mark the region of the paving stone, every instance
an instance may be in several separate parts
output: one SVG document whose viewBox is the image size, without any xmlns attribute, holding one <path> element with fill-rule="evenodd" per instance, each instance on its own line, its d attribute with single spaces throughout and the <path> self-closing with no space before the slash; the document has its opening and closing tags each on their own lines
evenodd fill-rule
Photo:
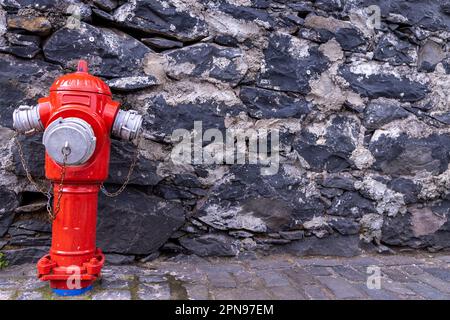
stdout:
<svg viewBox="0 0 450 320">
<path fill-rule="evenodd" d="M 29 291 L 38 289 L 43 288 L 48 286 L 48 282 L 41 281 L 36 277 L 32 277 L 34 278 L 29 278 L 20 283 L 20 289 L 24 291 Z"/>
<path fill-rule="evenodd" d="M 304 285 L 317 283 L 316 279 L 310 274 L 309 274 L 303 269 L 295 268 L 291 268 L 293 269 L 285 270 L 284 273 L 291 279 L 292 279 L 294 284 L 298 287 L 304 286 Z"/>
<path fill-rule="evenodd" d="M 450 255 L 445 255 L 441 256 L 438 256 L 437 259 L 439 260 L 450 264 Z"/>
<path fill-rule="evenodd" d="M 44 300 L 43 295 L 41 292 L 33 291 L 25 291 L 19 293 L 16 299 L 19 300 Z"/>
<path fill-rule="evenodd" d="M 167 281 L 167 277 L 164 275 L 142 275 L 144 276 L 139 276 L 139 282 L 148 283 L 158 283 L 165 282 Z"/>
<path fill-rule="evenodd" d="M 137 294 L 139 299 L 144 300 L 167 300 L 171 298 L 170 289 L 169 285 L 165 283 L 158 283 L 156 284 L 140 284 L 138 290 Z"/>
<path fill-rule="evenodd" d="M 15 289 L 20 287 L 21 285 L 22 279 L 14 279 L 0 278 L 0 290 L 9 289 Z"/>
<path fill-rule="evenodd" d="M 271 259 L 272 260 L 250 260 L 248 264 L 253 269 L 259 270 L 266 269 L 272 269 L 270 270 L 277 269 L 285 269 L 290 268 L 292 267 L 292 263 L 288 261 L 284 260 L 276 261 L 276 262 Z"/>
<path fill-rule="evenodd" d="M 450 282 L 450 267 L 449 269 L 437 268 L 424 268 L 425 271 L 440 279 L 444 280 L 442 281 Z"/>
<path fill-rule="evenodd" d="M 377 300 L 398 300 L 400 297 L 391 292 L 386 290 L 381 289 L 383 288 L 377 289 L 369 289 L 366 284 L 357 284 L 356 287 L 361 291 L 365 293 L 370 299 Z"/>
<path fill-rule="evenodd" d="M 431 299 L 438 300 L 446 299 L 446 300 L 450 299 L 450 295 L 443 293 L 440 291 L 426 284 L 415 282 L 411 283 L 404 284 L 407 286 L 407 287 L 415 292 L 419 295 L 427 299 Z"/>
<path fill-rule="evenodd" d="M 442 281 L 442 279 L 437 278 L 428 273 L 424 273 L 419 275 L 414 276 L 414 279 L 418 280 L 431 286 L 435 288 L 444 293 L 450 294 L 450 287 L 449 283 Z"/>
<path fill-rule="evenodd" d="M 209 299 L 209 294 L 208 289 L 205 285 L 201 284 L 194 284 L 196 285 L 190 284 L 185 284 L 184 286 L 186 290 L 188 297 L 189 300 L 205 300 Z"/>
<path fill-rule="evenodd" d="M 262 290 L 250 289 L 240 288 L 238 289 L 230 289 L 216 290 L 218 289 L 213 290 L 213 295 L 216 300 L 234 300 L 238 299 L 247 300 L 267 300 L 272 298 L 270 294 Z"/>
<path fill-rule="evenodd" d="M 409 289 L 404 285 L 398 282 L 392 281 L 393 282 L 386 281 L 382 281 L 382 282 L 381 286 L 383 290 L 387 290 L 401 296 L 412 296 L 417 294 L 413 291 Z"/>
<path fill-rule="evenodd" d="M 321 266 L 310 266 L 312 267 L 307 267 L 305 268 L 306 272 L 312 275 L 317 276 L 327 276 L 332 274 L 328 268 L 329 267 Z"/>
<path fill-rule="evenodd" d="M 365 282 L 367 279 L 367 274 L 364 274 L 356 270 L 349 266 L 335 266 L 331 268 L 336 272 L 336 273 L 350 281 L 355 282 Z"/>
<path fill-rule="evenodd" d="M 227 272 L 217 271 L 213 271 L 215 272 L 209 272 L 208 274 L 208 278 L 210 282 L 211 286 L 218 288 L 234 288 L 237 286 L 236 282 L 231 275 Z"/>
<path fill-rule="evenodd" d="M 131 300 L 131 295 L 130 291 L 126 290 L 107 290 L 96 293 L 92 296 L 92 300 Z"/>
<path fill-rule="evenodd" d="M 404 272 L 409 275 L 411 276 L 418 275 L 424 273 L 423 269 L 417 266 L 400 266 L 399 268 Z"/>
<path fill-rule="evenodd" d="M 395 268 L 382 268 L 382 272 L 384 276 L 386 276 L 390 279 L 395 282 L 399 282 L 404 283 L 412 281 L 412 277 L 411 276 L 404 273 L 400 270 Z"/>
<path fill-rule="evenodd" d="M 308 298 L 307 297 L 294 288 L 290 286 L 274 286 L 269 289 L 274 298 L 274 299 L 287 300 L 305 300 Z"/>
<path fill-rule="evenodd" d="M 5 291 L 1 290 L 0 293 L 0 300 L 8 300 L 13 296 L 15 292 L 13 291 Z"/>
<path fill-rule="evenodd" d="M 322 286 L 316 285 L 307 285 L 303 287 L 305 293 L 310 299 L 317 300 L 325 300 L 330 298 L 326 293 L 324 288 Z"/>
<path fill-rule="evenodd" d="M 286 276 L 280 272 L 267 270 L 262 271 L 256 273 L 263 281 L 266 287 L 270 287 L 289 286 L 289 283 L 290 284 Z"/>
<path fill-rule="evenodd" d="M 299 266 L 325 266 L 332 266 L 341 265 L 343 262 L 335 259 L 317 258 L 310 258 L 308 259 L 304 258 L 300 258 L 295 260 L 295 263 Z"/>
<path fill-rule="evenodd" d="M 320 276 L 316 278 L 324 285 L 329 288 L 336 297 L 338 299 L 360 298 L 364 298 L 364 294 L 363 294 L 349 283 L 341 278 L 337 278 L 326 276 Z"/>
<path fill-rule="evenodd" d="M 101 281 L 101 287 L 104 289 L 128 289 L 129 287 L 130 282 L 126 280 L 120 279 L 107 279 L 103 278 Z"/>
</svg>

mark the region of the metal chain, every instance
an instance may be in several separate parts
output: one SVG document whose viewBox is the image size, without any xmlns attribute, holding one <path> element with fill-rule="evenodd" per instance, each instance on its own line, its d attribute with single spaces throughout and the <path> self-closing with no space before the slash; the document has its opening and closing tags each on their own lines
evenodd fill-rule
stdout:
<svg viewBox="0 0 450 320">
<path fill-rule="evenodd" d="M 142 130 L 143 129 L 139 130 L 138 136 L 136 142 L 136 147 L 132 162 L 124 182 L 120 188 L 116 191 L 114 192 L 110 192 L 106 190 L 103 183 L 101 184 L 100 189 L 102 193 L 109 197 L 116 197 L 122 193 L 125 189 L 129 183 L 132 174 L 137 163 L 138 158 L 139 154 L 139 145 L 141 140 L 142 134 Z"/>
<path fill-rule="evenodd" d="M 64 152 L 64 157 L 63 164 L 61 172 L 61 180 L 59 186 L 57 202 L 55 210 L 53 212 L 51 205 L 52 195 L 51 191 L 52 189 L 52 185 L 49 186 L 47 190 L 40 186 L 38 184 L 33 178 L 27 165 L 23 151 L 22 145 L 18 137 L 20 133 L 16 131 L 13 137 L 17 143 L 19 156 L 22 166 L 30 183 L 34 186 L 35 189 L 47 197 L 46 209 L 51 220 L 55 219 L 60 210 L 60 204 L 62 196 L 62 191 L 66 170 L 66 164 L 67 158 L 69 154 Z"/>
</svg>

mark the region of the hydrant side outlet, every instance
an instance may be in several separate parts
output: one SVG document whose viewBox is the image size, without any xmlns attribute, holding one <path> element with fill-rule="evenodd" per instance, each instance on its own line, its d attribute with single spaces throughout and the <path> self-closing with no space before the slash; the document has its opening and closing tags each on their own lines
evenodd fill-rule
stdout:
<svg viewBox="0 0 450 320">
<path fill-rule="evenodd" d="M 39 260 L 37 266 L 39 279 L 50 282 L 50 286 L 57 294 L 70 295 L 83 293 L 91 287 L 94 280 L 99 277 L 104 261 L 104 256 L 100 249 L 96 248 L 96 225 L 98 194 L 101 184 L 107 179 L 110 153 L 110 135 L 130 141 L 136 138 L 140 131 L 143 117 L 133 110 L 125 111 L 119 110 L 119 103 L 113 100 L 109 87 L 100 79 L 88 73 L 87 63 L 81 60 L 75 73 L 64 75 L 57 79 L 51 87 L 49 96 L 39 99 L 38 104 L 32 107 L 21 106 L 13 113 L 14 127 L 18 132 L 29 134 L 44 131 L 43 140 L 46 149 L 45 162 L 46 178 L 53 183 L 53 209 L 57 208 L 57 214 L 52 226 L 52 240 L 50 253 Z"/>
</svg>

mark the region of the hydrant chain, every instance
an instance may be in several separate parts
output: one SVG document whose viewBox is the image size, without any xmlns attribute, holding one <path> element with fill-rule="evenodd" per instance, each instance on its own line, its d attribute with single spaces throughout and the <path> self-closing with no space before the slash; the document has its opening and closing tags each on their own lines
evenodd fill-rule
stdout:
<svg viewBox="0 0 450 320">
<path fill-rule="evenodd" d="M 137 133 L 136 146 L 136 147 L 134 155 L 128 172 L 124 182 L 120 188 L 116 191 L 114 192 L 110 192 L 106 190 L 103 183 L 101 184 L 100 189 L 104 195 L 108 196 L 109 197 L 116 197 L 122 193 L 124 191 L 128 184 L 130 180 L 132 174 L 137 163 L 138 158 L 139 154 L 139 147 L 142 135 L 142 130 L 140 127 Z"/>
<path fill-rule="evenodd" d="M 30 183 L 34 186 L 36 190 L 43 194 L 47 199 L 46 209 L 51 220 L 55 220 L 56 216 L 60 210 L 60 204 L 62 196 L 62 191 L 65 174 L 66 168 L 66 162 L 68 154 L 64 154 L 64 162 L 62 168 L 61 177 L 61 181 L 59 185 L 59 189 L 58 194 L 57 203 L 54 210 L 52 210 L 51 203 L 52 196 L 51 189 L 50 185 L 47 191 L 37 183 L 32 176 L 26 163 L 21 143 L 18 138 L 20 133 L 16 131 L 13 137 L 17 144 L 19 157 L 23 168 Z"/>
</svg>

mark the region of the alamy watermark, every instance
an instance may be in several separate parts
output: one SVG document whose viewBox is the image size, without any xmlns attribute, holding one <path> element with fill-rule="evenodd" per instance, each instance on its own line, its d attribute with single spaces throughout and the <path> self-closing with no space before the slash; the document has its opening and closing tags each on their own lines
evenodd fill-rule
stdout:
<svg viewBox="0 0 450 320">
<path fill-rule="evenodd" d="M 173 131 L 171 139 L 174 144 L 171 154 L 172 161 L 176 164 L 203 164 L 207 165 L 216 164 L 257 164 L 262 165 L 260 172 L 263 175 L 273 175 L 278 172 L 280 159 L 279 154 L 279 131 L 276 129 L 228 129 L 224 130 L 225 134 L 219 129 L 211 128 L 203 132 L 203 125 L 201 121 L 194 121 L 194 128 L 192 132 L 186 129 L 177 129 Z"/>
<path fill-rule="evenodd" d="M 366 284 L 367 288 L 373 290 L 375 289 L 380 290 L 381 288 L 381 282 L 382 276 L 380 267 L 375 265 L 372 265 L 367 267 L 367 274 L 370 274 L 367 278 Z"/>
</svg>

